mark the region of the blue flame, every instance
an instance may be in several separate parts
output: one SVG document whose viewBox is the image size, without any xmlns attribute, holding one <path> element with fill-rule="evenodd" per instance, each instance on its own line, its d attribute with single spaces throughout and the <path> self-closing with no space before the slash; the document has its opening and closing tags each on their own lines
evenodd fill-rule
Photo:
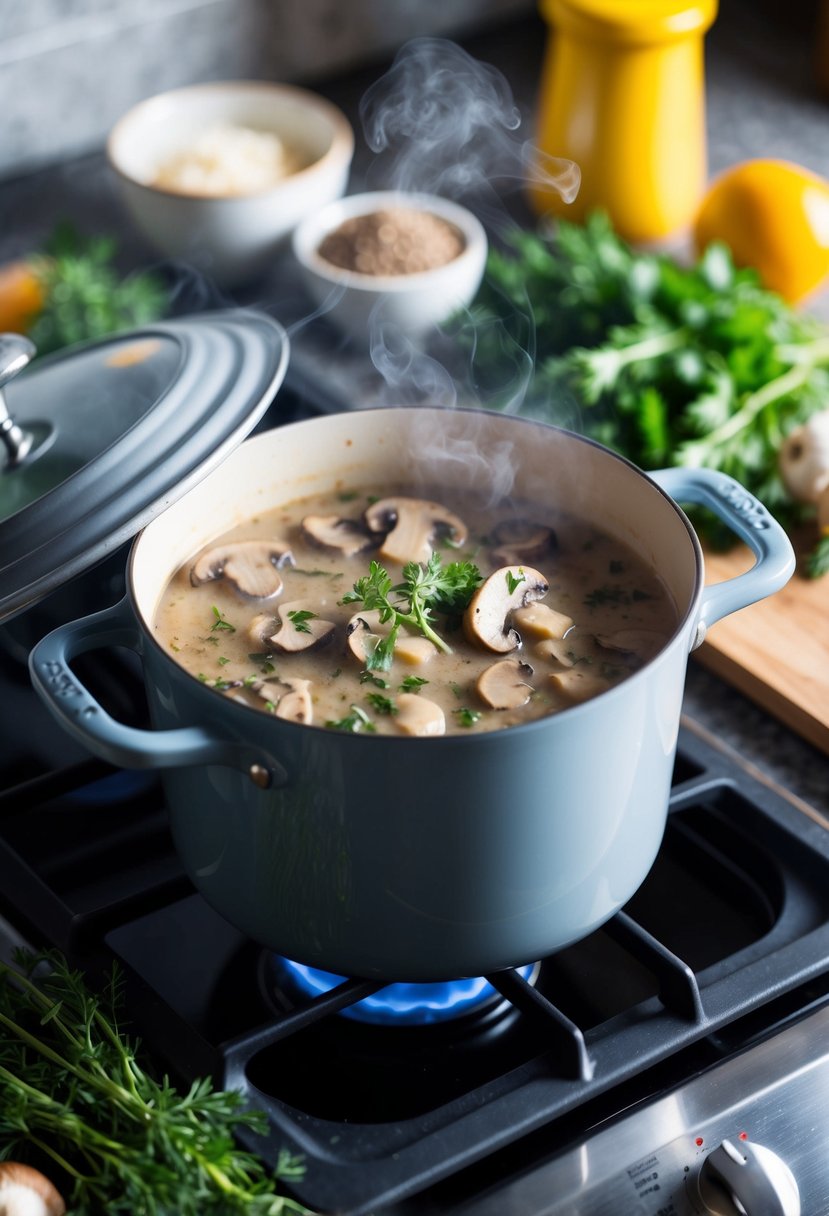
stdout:
<svg viewBox="0 0 829 1216">
<path fill-rule="evenodd" d="M 342 1016 L 363 1022 L 386 1025 L 421 1025 L 449 1020 L 474 1011 L 497 995 L 496 990 L 483 978 L 479 977 L 438 983 L 394 983 L 342 1011 Z M 343 977 L 280 957 L 277 961 L 292 983 L 303 995 L 311 997 L 324 994 L 344 981 Z M 526 980 L 533 973 L 534 965 L 530 964 L 518 969 L 518 973 Z"/>
</svg>

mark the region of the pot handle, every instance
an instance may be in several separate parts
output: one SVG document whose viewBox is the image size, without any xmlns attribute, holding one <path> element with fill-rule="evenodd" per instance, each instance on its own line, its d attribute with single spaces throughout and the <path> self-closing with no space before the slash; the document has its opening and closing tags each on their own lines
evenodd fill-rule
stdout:
<svg viewBox="0 0 829 1216">
<path fill-rule="evenodd" d="M 737 535 L 754 553 L 756 560 L 751 569 L 731 579 L 705 587 L 702 595 L 697 630 L 692 649 L 701 644 L 709 627 L 725 616 L 776 592 L 788 582 L 795 569 L 795 556 L 790 540 L 781 526 L 752 494 L 727 474 L 706 468 L 671 468 L 649 473 L 650 477 L 678 503 L 694 503 L 708 508 Z"/>
<path fill-rule="evenodd" d="M 243 742 L 232 740 L 200 726 L 155 731 L 131 727 L 117 721 L 102 707 L 69 666 L 72 659 L 87 651 L 110 646 L 122 646 L 141 653 L 141 638 L 128 599 L 124 599 L 112 607 L 58 627 L 35 645 L 29 657 L 31 681 L 49 710 L 67 732 L 94 754 L 119 767 L 138 769 L 156 769 L 197 765 L 223 765 L 242 769 L 259 788 L 273 788 L 287 783 L 287 773 L 278 762 Z"/>
</svg>

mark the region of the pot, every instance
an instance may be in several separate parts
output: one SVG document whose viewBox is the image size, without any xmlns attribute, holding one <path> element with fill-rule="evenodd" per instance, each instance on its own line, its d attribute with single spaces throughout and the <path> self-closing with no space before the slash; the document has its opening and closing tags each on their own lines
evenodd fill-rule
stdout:
<svg viewBox="0 0 829 1216">
<path fill-rule="evenodd" d="M 718 619 L 781 588 L 794 570 L 794 555 L 785 534 L 760 503 L 727 476 L 707 470 L 669 470 L 650 475 L 590 440 L 546 425 L 478 410 L 369 409 L 296 423 L 248 439 L 215 471 L 144 529 L 130 551 L 127 595 L 116 607 L 60 627 L 34 647 L 29 664 L 34 685 L 60 723 L 95 753 L 117 765 L 161 770 L 176 848 L 194 885 L 217 911 L 251 938 L 287 957 L 337 973 L 394 981 L 435 981 L 481 974 L 534 961 L 591 933 L 635 893 L 654 861 L 664 832 L 688 654 Z M 415 738 L 340 733 L 283 721 L 223 697 L 178 666 L 154 639 L 152 621 L 158 600 L 172 572 L 209 541 L 262 509 L 314 493 L 362 487 L 399 478 L 471 488 L 503 479 L 507 469 L 512 491 L 543 506 L 562 505 L 618 536 L 658 571 L 678 605 L 679 626 L 664 649 L 637 673 L 591 701 L 530 723 L 491 733 Z M 113 720 L 69 668 L 74 655 L 109 645 L 128 646 L 141 653 L 153 730 L 136 730 Z M 758 560 L 749 573 L 705 588 L 702 550 L 678 501 L 706 504 L 752 548 Z"/>
</svg>

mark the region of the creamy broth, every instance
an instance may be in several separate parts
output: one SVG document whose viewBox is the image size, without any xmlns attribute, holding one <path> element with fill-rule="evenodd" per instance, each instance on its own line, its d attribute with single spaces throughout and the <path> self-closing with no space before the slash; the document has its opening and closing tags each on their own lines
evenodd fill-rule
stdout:
<svg viewBox="0 0 829 1216">
<path fill-rule="evenodd" d="M 434 734 L 491 731 L 552 714 L 607 690 L 641 667 L 665 645 L 678 626 L 677 610 L 663 583 L 633 551 L 591 525 L 562 512 L 541 514 L 527 504 L 489 507 L 437 490 L 430 495 L 372 486 L 364 491 L 305 498 L 258 516 L 221 537 L 175 573 L 161 598 L 154 625 L 157 640 L 186 670 L 217 692 L 265 712 L 321 728 L 384 734 Z M 376 560 L 399 584 L 405 559 L 425 563 L 433 550 L 444 563 L 473 562 L 481 574 L 481 588 L 464 616 L 434 613 L 433 628 L 452 653 L 445 653 L 416 630 L 401 625 L 388 670 L 372 666 L 374 649 L 392 628 L 358 602 L 341 602 Z M 417 498 L 420 522 L 400 540 L 404 510 Z M 421 518 L 428 504 L 445 509 L 446 519 Z M 389 499 L 398 505 L 373 518 Z M 341 550 L 364 545 L 353 555 Z"/>
</svg>

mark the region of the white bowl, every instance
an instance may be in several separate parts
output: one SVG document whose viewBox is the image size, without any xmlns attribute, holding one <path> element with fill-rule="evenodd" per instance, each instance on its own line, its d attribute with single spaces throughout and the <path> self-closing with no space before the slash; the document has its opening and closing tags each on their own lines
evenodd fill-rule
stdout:
<svg viewBox="0 0 829 1216">
<path fill-rule="evenodd" d="M 345 189 L 354 149 L 354 133 L 346 118 L 335 106 L 313 92 L 289 85 L 241 81 L 195 85 L 160 94 L 138 104 L 115 124 L 107 143 L 107 156 L 118 177 L 125 206 L 144 237 L 160 254 L 192 263 L 224 287 L 239 284 L 266 271 L 270 260 L 302 216 L 341 196 Z M 274 134 L 299 157 L 302 167 L 276 183 L 253 192 L 209 194 L 160 187 L 153 182 L 161 169 L 205 133 L 219 126 L 241 127 Z"/>
<path fill-rule="evenodd" d="M 399 191 L 377 191 L 341 198 L 304 219 L 294 230 L 292 244 L 308 293 L 320 309 L 341 329 L 359 341 L 368 342 L 373 326 L 389 324 L 409 336 L 418 340 L 472 301 L 482 280 L 489 246 L 484 228 L 469 210 L 441 196 Z M 378 275 L 340 268 L 320 256 L 319 247 L 324 238 L 347 220 L 382 210 L 400 208 L 431 213 L 460 229 L 465 245 L 458 257 L 440 266 L 416 273 Z"/>
</svg>

